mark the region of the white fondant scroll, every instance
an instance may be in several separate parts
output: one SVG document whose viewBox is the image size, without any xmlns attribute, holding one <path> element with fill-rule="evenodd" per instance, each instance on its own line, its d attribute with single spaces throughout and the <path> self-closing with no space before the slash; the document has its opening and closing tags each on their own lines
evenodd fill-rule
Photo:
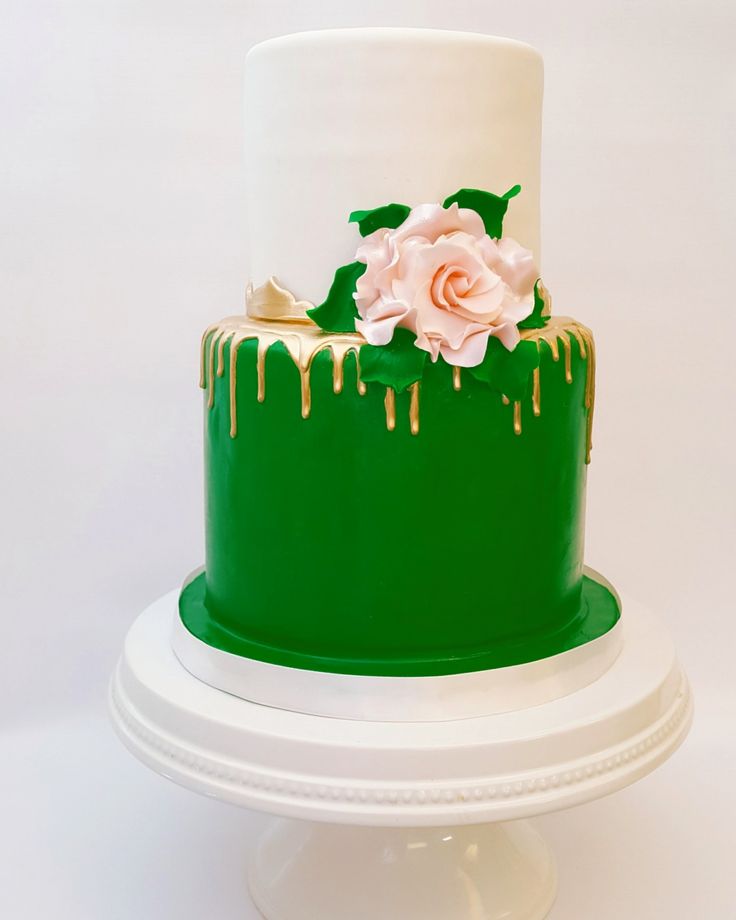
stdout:
<svg viewBox="0 0 736 920">
<path fill-rule="evenodd" d="M 314 304 L 305 300 L 299 300 L 288 290 L 280 285 L 272 275 L 267 282 L 256 288 L 249 284 L 246 295 L 246 312 L 249 318 L 276 321 L 288 321 L 311 322 L 307 315 L 307 310 L 312 309 Z"/>
</svg>

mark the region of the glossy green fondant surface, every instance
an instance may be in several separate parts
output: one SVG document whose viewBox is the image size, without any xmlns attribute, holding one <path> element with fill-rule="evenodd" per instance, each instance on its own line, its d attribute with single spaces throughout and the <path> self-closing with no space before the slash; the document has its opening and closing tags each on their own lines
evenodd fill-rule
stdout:
<svg viewBox="0 0 736 920">
<path fill-rule="evenodd" d="M 206 605 L 206 575 L 202 573 L 183 589 L 180 601 L 181 618 L 188 630 L 207 644 L 230 653 L 279 665 L 313 670 L 357 674 L 380 674 L 390 676 L 440 675 L 505 667 L 533 661 L 570 650 L 602 636 L 612 628 L 619 618 L 618 604 L 613 594 L 603 585 L 588 577 L 583 577 L 582 596 L 579 616 L 559 630 L 531 636 L 527 638 L 495 643 L 483 648 L 439 655 L 435 652 L 423 654 L 419 648 L 413 656 L 379 662 L 358 655 L 350 658 L 310 654 L 269 645 L 250 639 L 213 618 Z"/>
<path fill-rule="evenodd" d="M 605 633 L 619 617 L 611 592 L 582 576 L 586 419 L 584 392 L 587 364 L 572 341 L 570 383 L 566 382 L 563 357 L 555 363 L 547 344 L 541 344 L 541 415 L 534 416 L 529 395 L 521 404 L 521 435 L 513 433 L 513 405 L 504 405 L 496 392 L 464 373 L 461 391 L 453 389 L 451 368 L 427 363 L 421 386 L 419 435 L 409 433 L 409 392 L 396 395 L 396 431 L 387 430 L 383 387 L 370 383 L 363 397 L 357 391 L 355 356 L 346 358 L 343 392 L 333 393 L 332 360 L 326 350 L 317 354 L 311 368 L 311 418 L 301 418 L 300 373 L 282 344 L 272 345 L 265 360 L 265 402 L 257 402 L 256 340 L 239 345 L 237 369 L 237 437 L 231 439 L 227 349 L 223 377 L 216 377 L 214 405 L 206 414 L 206 573 L 183 590 L 180 608 L 185 626 L 206 642 L 232 652 L 280 664 L 348 673 L 423 675 L 454 673 L 529 661 L 555 654 Z"/>
</svg>

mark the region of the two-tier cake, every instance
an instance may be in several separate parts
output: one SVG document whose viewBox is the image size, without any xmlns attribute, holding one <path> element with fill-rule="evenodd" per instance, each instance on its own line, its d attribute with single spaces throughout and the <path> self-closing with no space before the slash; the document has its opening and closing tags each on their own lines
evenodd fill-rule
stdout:
<svg viewBox="0 0 736 920">
<path fill-rule="evenodd" d="M 542 62 L 536 50 L 514 41 L 462 33 L 364 29 L 299 34 L 265 42 L 250 51 L 246 69 L 246 138 L 250 273 L 245 312 L 213 324 L 202 338 L 201 383 L 205 390 L 206 564 L 182 589 L 174 647 L 188 670 L 215 686 L 264 702 L 247 677 L 271 666 L 282 682 L 306 672 L 357 678 L 430 678 L 508 671 L 549 660 L 551 672 L 613 633 L 621 611 L 611 587 L 583 569 L 583 516 L 595 387 L 595 352 L 591 331 L 576 320 L 556 314 L 540 273 L 539 217 Z"/>
</svg>

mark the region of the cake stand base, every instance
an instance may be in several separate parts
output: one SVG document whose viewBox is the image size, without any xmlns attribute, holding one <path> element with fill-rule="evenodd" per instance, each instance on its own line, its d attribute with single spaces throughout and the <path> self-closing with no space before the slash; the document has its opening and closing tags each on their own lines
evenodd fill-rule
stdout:
<svg viewBox="0 0 736 920">
<path fill-rule="evenodd" d="M 447 920 L 539 920 L 548 915 L 556 894 L 556 873 L 551 853 L 540 835 L 525 821 L 447 828 L 364 828 L 275 819 L 261 839 L 249 871 L 250 892 L 256 905 L 267 920 Z"/>
<path fill-rule="evenodd" d="M 267 920 L 523 920 L 542 920 L 554 899 L 555 873 L 545 844 L 521 819 L 587 802 L 613 792 L 645 776 L 672 754 L 688 732 L 692 714 L 691 691 L 665 627 L 640 605 L 624 599 L 621 652 L 605 673 L 583 688 L 540 705 L 473 718 L 431 722 L 366 721 L 323 717 L 256 704 L 216 689 L 189 674 L 174 654 L 171 638 L 177 611 L 176 591 L 149 606 L 131 628 L 111 683 L 110 704 L 114 725 L 127 748 L 152 769 L 196 792 L 281 817 L 264 835 L 250 869 L 252 897 Z"/>
</svg>

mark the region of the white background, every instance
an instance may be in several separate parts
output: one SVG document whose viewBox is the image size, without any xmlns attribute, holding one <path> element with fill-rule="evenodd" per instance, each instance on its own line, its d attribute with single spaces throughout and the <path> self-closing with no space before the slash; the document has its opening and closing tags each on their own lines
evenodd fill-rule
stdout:
<svg viewBox="0 0 736 920">
<path fill-rule="evenodd" d="M 242 917 L 243 858 L 260 818 L 203 800 L 148 775 L 113 739 L 104 718 L 104 685 L 135 613 L 202 561 L 201 398 L 196 386 L 199 334 L 210 321 L 240 309 L 248 270 L 244 248 L 242 74 L 244 52 L 256 40 L 300 29 L 361 25 L 425 26 L 487 32 L 526 40 L 542 50 L 546 65 L 543 172 L 544 275 L 559 312 L 570 313 L 594 328 L 599 346 L 599 393 L 588 501 L 587 562 L 666 617 L 696 688 L 697 724 L 685 748 L 659 773 L 615 798 L 539 822 L 558 850 L 563 888 L 554 920 L 726 917 L 734 912 L 729 861 L 720 859 L 733 817 L 735 683 L 732 569 L 735 546 L 735 313 L 736 7 L 726 0 L 518 1 L 227 2 L 223 0 L 4 0 L 0 9 L 0 280 L 2 404 L 0 594 L 0 778 L 4 795 L 0 864 L 0 914 L 20 918 L 176 920 Z"/>
</svg>

